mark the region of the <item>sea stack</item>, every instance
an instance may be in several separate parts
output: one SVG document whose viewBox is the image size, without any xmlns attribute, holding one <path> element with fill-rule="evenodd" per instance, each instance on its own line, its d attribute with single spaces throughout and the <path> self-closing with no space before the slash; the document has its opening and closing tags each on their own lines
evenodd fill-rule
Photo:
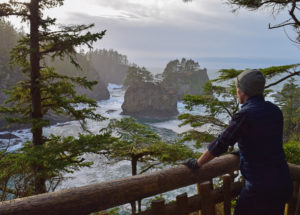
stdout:
<svg viewBox="0 0 300 215">
<path fill-rule="evenodd" d="M 177 104 L 177 95 L 176 90 L 170 89 L 154 83 L 148 82 L 142 82 L 134 85 L 129 86 L 126 91 L 124 99 L 124 103 L 122 105 L 122 110 L 123 110 L 122 114 L 128 115 L 136 117 L 147 118 L 159 118 L 157 119 L 165 118 L 169 118 L 178 115 Z"/>
</svg>

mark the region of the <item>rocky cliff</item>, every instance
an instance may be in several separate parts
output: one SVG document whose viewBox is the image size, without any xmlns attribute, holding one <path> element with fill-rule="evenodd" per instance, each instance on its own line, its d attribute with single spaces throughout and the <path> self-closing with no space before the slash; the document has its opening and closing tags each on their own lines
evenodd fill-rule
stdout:
<svg viewBox="0 0 300 215">
<path fill-rule="evenodd" d="M 76 92 L 79 94 L 83 94 L 90 98 L 91 98 L 97 101 L 104 100 L 106 100 L 110 98 L 110 94 L 107 88 L 107 84 L 103 81 L 100 79 L 101 80 L 96 80 L 98 81 L 97 85 L 94 86 L 92 90 L 87 89 L 80 87 L 76 87 Z"/>
<path fill-rule="evenodd" d="M 177 104 L 177 99 L 176 92 L 163 86 L 148 82 L 143 82 L 138 84 L 130 86 L 127 88 L 124 99 L 124 103 L 122 105 L 122 110 L 123 110 L 122 114 L 129 115 L 137 117 L 150 118 L 167 118 L 178 115 Z"/>
</svg>

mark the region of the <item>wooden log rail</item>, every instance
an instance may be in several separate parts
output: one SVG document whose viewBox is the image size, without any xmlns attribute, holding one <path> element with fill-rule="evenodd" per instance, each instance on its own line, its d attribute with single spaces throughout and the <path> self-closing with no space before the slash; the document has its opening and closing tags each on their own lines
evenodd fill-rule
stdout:
<svg viewBox="0 0 300 215">
<path fill-rule="evenodd" d="M 218 189 L 212 190 L 207 188 L 212 186 L 207 182 L 216 177 L 238 170 L 239 160 L 237 156 L 231 155 L 226 155 L 215 159 L 204 165 L 199 170 L 191 170 L 183 165 L 180 165 L 172 168 L 151 173 L 134 176 L 101 183 L 95 184 L 44 194 L 2 202 L 0 204 L 0 215 L 23 215 L 27 214 L 34 215 L 52 215 L 64 214 L 81 215 L 104 210 L 138 200 L 190 185 L 206 182 L 198 187 L 201 192 L 208 192 L 211 198 L 214 203 L 222 201 L 229 196 L 233 197 L 237 195 L 243 185 L 240 183 L 230 181 L 228 178 L 224 180 L 224 191 Z M 184 212 L 180 214 L 187 214 L 192 210 L 196 210 L 203 206 L 203 198 L 199 195 L 194 196 L 187 198 L 185 194 L 178 196 L 176 202 L 165 205 L 163 201 L 159 200 L 155 203 L 153 203 L 152 212 L 162 210 L 168 214 L 167 211 L 176 210 L 179 208 Z M 300 167 L 295 165 L 290 165 L 291 175 L 295 181 L 300 181 Z M 230 206 L 227 200 L 224 204 L 228 212 Z M 209 204 L 209 208 L 203 210 L 211 210 L 212 206 Z M 149 214 L 149 210 L 142 213 Z M 174 204 L 178 205 L 175 208 Z"/>
</svg>

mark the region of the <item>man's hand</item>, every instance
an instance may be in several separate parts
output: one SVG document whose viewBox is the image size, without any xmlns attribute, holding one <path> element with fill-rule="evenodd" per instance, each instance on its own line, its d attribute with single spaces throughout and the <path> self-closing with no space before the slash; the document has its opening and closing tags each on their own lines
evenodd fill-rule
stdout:
<svg viewBox="0 0 300 215">
<path fill-rule="evenodd" d="M 184 162 L 182 163 L 191 169 L 198 169 L 199 167 L 198 162 L 197 164 L 197 159 L 193 158 L 189 158 L 191 159 L 188 159 Z"/>
<path fill-rule="evenodd" d="M 206 150 L 200 157 L 198 160 L 194 158 L 187 159 L 186 161 L 181 164 L 183 164 L 192 169 L 197 169 L 201 167 L 199 166 L 201 166 L 213 159 L 215 156 L 212 154 L 211 154 L 209 150 Z"/>
<path fill-rule="evenodd" d="M 236 156 L 239 156 L 240 158 L 240 152 L 238 151 L 233 151 L 229 153 L 232 154 Z"/>
</svg>

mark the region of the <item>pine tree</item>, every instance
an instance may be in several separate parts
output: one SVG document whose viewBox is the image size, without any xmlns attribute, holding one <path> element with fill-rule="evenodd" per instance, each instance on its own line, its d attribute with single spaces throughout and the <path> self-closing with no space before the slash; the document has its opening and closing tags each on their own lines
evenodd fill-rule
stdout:
<svg viewBox="0 0 300 215">
<path fill-rule="evenodd" d="M 44 0 L 18 1 L 10 0 L 9 3 L 0 3 L 0 17 L 16 16 L 21 17 L 23 22 L 28 22 L 30 25 L 29 33 L 24 35 L 18 42 L 17 46 L 12 51 L 12 55 L 11 62 L 15 65 L 20 66 L 27 79 L 18 83 L 14 88 L 5 92 L 9 95 L 9 98 L 0 109 L 1 113 L 10 114 L 4 118 L 10 123 L 31 123 L 32 142 L 25 144 L 21 150 L 14 155 L 3 153 L 3 157 L 0 161 L 0 165 L 9 172 L 5 172 L 1 167 L 3 184 L 14 178 L 14 182 L 19 179 L 17 175 L 23 173 L 26 175 L 26 180 L 21 180 L 24 191 L 22 196 L 47 192 L 46 182 L 51 184 L 52 179 L 59 176 L 59 170 L 67 171 L 68 168 L 75 168 L 84 164 L 79 158 L 83 151 L 94 150 L 98 143 L 91 144 L 79 147 L 75 151 L 70 151 L 68 147 L 70 142 L 75 142 L 68 139 L 64 139 L 60 137 L 51 136 L 47 138 L 43 136 L 43 128 L 49 125 L 49 121 L 44 119 L 44 115 L 50 111 L 58 115 L 66 115 L 79 120 L 84 127 L 86 118 L 97 120 L 104 120 L 102 116 L 93 112 L 97 105 L 97 102 L 82 95 L 77 95 L 74 89 L 75 84 L 91 90 L 96 81 L 89 81 L 84 77 L 69 77 L 65 75 L 61 75 L 52 68 L 46 65 L 46 58 L 50 57 L 53 59 L 58 58 L 62 59 L 66 57 L 78 68 L 80 67 L 76 60 L 76 47 L 84 45 L 92 49 L 92 43 L 103 37 L 106 31 L 98 33 L 92 33 L 88 31 L 94 25 L 77 25 L 56 27 L 56 19 L 44 16 L 43 11 L 47 9 L 63 5 L 64 0 Z M 51 157 L 49 151 L 53 150 L 52 145 L 56 145 L 61 150 Z M 47 165 L 54 162 L 54 158 L 56 163 L 55 167 L 48 168 Z M 79 108 L 79 104 L 86 104 L 85 108 Z M 2 191 L 6 192 L 8 187 L 1 187 Z M 24 168 L 19 168 L 17 162 L 20 162 Z M 18 197 L 18 192 L 12 192 L 16 197 Z M 51 30 L 53 25 L 56 30 Z M 6 165 L 11 165 L 8 169 Z"/>
<path fill-rule="evenodd" d="M 153 75 L 144 67 L 140 67 L 133 65 L 135 66 L 131 66 L 128 68 L 128 72 L 125 80 L 124 81 L 124 86 L 128 86 L 137 84 L 143 82 L 152 82 L 153 80 Z"/>
</svg>

